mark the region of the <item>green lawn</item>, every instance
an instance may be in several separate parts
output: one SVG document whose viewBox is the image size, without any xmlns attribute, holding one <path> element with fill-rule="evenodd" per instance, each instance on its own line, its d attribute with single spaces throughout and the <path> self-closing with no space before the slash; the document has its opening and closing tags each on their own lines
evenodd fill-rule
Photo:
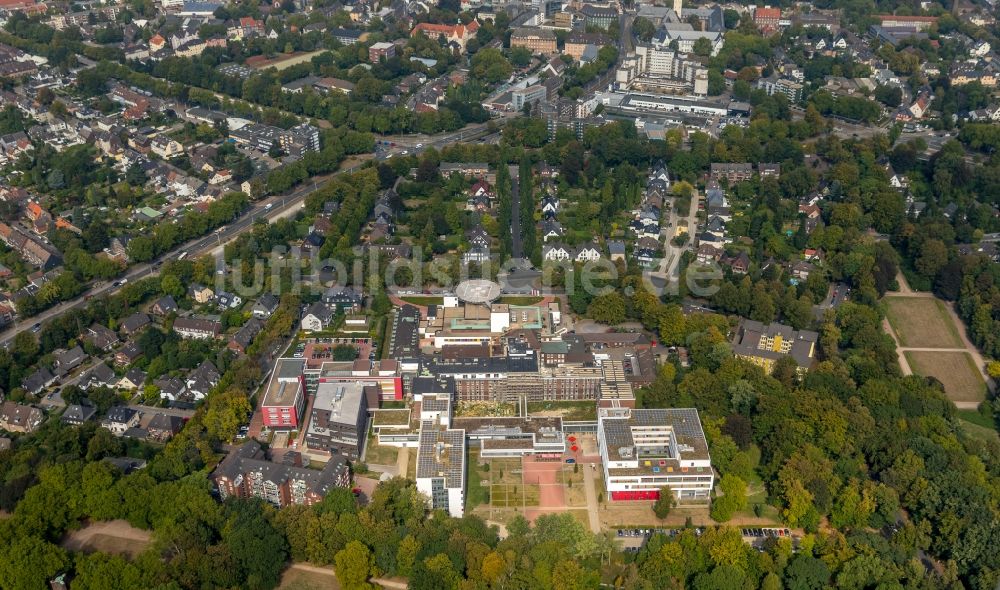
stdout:
<svg viewBox="0 0 1000 590">
<path fill-rule="evenodd" d="M 533 507 L 539 505 L 540 497 L 540 492 L 539 487 L 535 484 L 518 484 L 514 485 L 502 484 L 492 484 L 490 497 L 493 507 Z"/>
<path fill-rule="evenodd" d="M 467 483 L 466 510 L 470 510 L 480 505 L 488 504 L 490 500 L 490 493 L 489 486 L 482 485 L 482 481 L 490 482 L 490 473 L 482 470 L 483 466 L 478 463 L 479 455 L 478 451 L 470 450 L 467 463 L 467 472 L 466 479 Z"/>
<path fill-rule="evenodd" d="M 995 428 L 982 426 L 978 424 L 962 419 L 959 422 L 965 431 L 970 437 L 988 442 L 991 441 L 996 441 L 1000 435 Z"/>
<path fill-rule="evenodd" d="M 443 305 L 443 297 L 439 296 L 406 296 L 399 298 L 404 301 L 418 306 L 439 305 Z"/>
<path fill-rule="evenodd" d="M 377 444 L 377 436 L 369 436 L 366 453 L 365 462 L 370 464 L 387 465 L 395 465 L 396 463 L 399 449 L 395 447 L 383 446 Z"/>
<path fill-rule="evenodd" d="M 985 428 L 995 429 L 995 422 L 989 417 L 985 416 L 976 410 L 966 409 L 961 410 L 957 410 L 956 415 L 964 421 L 978 425 Z"/>
<path fill-rule="evenodd" d="M 571 401 L 569 402 L 529 402 L 528 407 L 529 414 L 533 414 L 544 413 L 548 414 L 557 413 L 565 420 L 592 420 L 596 419 L 596 404 L 592 401 Z"/>
</svg>

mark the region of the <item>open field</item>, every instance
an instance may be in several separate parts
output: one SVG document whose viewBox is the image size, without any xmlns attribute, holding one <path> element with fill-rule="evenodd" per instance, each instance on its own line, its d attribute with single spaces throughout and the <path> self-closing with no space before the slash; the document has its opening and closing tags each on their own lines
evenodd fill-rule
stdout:
<svg viewBox="0 0 1000 590">
<path fill-rule="evenodd" d="M 965 351 L 911 351 L 904 352 L 908 362 L 914 373 L 924 376 L 931 376 L 937 378 L 943 384 L 947 396 L 954 402 L 978 402 L 985 399 L 986 386 L 971 356 Z"/>
<path fill-rule="evenodd" d="M 322 569 L 328 569 L 328 573 L 312 566 L 307 569 L 298 563 L 285 570 L 277 587 L 282 590 L 339 590 L 340 586 L 331 567 Z"/>
<path fill-rule="evenodd" d="M 955 325 L 941 301 L 933 298 L 899 297 L 888 296 L 884 298 L 887 308 L 887 317 L 899 340 L 900 346 L 907 348 L 963 348 L 963 344 Z"/>
<path fill-rule="evenodd" d="M 329 50 L 319 50 L 317 51 L 303 53 L 281 54 L 272 59 L 264 60 L 255 60 L 252 66 L 254 69 L 261 70 L 272 67 L 279 71 L 283 70 L 302 63 L 306 63 L 316 56 Z"/>
<path fill-rule="evenodd" d="M 125 520 L 111 520 L 113 521 L 95 522 L 68 534 L 63 541 L 62 546 L 71 551 L 88 553 L 97 551 L 130 557 L 134 557 L 146 549 L 151 541 L 151 532 L 133 527 Z"/>
</svg>

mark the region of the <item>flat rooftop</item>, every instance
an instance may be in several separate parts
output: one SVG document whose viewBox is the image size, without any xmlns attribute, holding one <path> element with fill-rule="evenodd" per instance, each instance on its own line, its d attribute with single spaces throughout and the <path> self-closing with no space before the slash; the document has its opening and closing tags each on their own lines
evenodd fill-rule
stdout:
<svg viewBox="0 0 1000 590">
<path fill-rule="evenodd" d="M 556 416 L 534 416 L 529 418 L 521 417 L 456 417 L 452 419 L 452 425 L 465 431 L 470 437 L 487 436 L 510 436 L 515 437 L 527 435 L 549 435 L 555 433 L 562 433 L 563 427 L 562 417 Z"/>
<path fill-rule="evenodd" d="M 500 296 L 500 286 L 495 282 L 483 279 L 473 279 L 464 281 L 457 286 L 456 291 L 458 298 L 464 302 L 473 303 L 485 303 L 490 302 L 496 299 Z"/>
<path fill-rule="evenodd" d="M 285 407 L 292 406 L 302 390 L 301 378 L 305 362 L 301 359 L 287 359 L 283 358 L 278 361 L 268 385 L 263 401 L 261 406 Z"/>
<path fill-rule="evenodd" d="M 357 419 L 364 396 L 364 390 L 365 384 L 358 382 L 336 382 L 332 383 L 319 383 L 313 405 L 314 410 L 324 410 L 330 412 L 329 422 L 353 428 L 357 423 Z"/>
<path fill-rule="evenodd" d="M 680 468 L 683 461 L 706 461 L 710 459 L 707 441 L 703 431 L 697 410 L 693 408 L 682 409 L 638 409 L 630 410 L 622 416 L 600 416 L 604 435 L 604 445 L 611 461 L 624 461 L 637 460 L 641 468 L 666 467 L 665 472 Z M 658 428 L 666 431 L 677 450 L 677 455 L 673 454 L 669 445 L 656 448 L 641 444 L 637 445 L 633 435 L 637 432 L 649 433 Z"/>
<path fill-rule="evenodd" d="M 465 431 L 456 429 L 441 429 L 432 421 L 423 421 L 421 425 L 417 458 L 416 478 L 444 478 L 446 488 L 453 489 L 464 489 L 465 477 L 465 462 L 466 452 Z"/>
</svg>

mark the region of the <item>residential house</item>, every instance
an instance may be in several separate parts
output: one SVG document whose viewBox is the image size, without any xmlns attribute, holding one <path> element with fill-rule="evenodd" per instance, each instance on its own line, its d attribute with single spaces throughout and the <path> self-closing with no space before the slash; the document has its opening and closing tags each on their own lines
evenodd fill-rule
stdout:
<svg viewBox="0 0 1000 590">
<path fill-rule="evenodd" d="M 140 312 L 136 312 L 125 319 L 120 326 L 120 330 L 126 335 L 135 335 L 145 327 L 151 323 L 151 319 L 147 314 Z"/>
<path fill-rule="evenodd" d="M 84 400 L 83 404 L 72 404 L 67 407 L 60 419 L 63 423 L 76 426 L 79 426 L 93 419 L 97 411 L 94 406 Z"/>
<path fill-rule="evenodd" d="M 710 178 L 714 180 L 719 181 L 724 178 L 728 181 L 730 185 L 743 181 L 752 179 L 753 173 L 752 163 L 711 163 Z"/>
<path fill-rule="evenodd" d="M 243 302 L 242 298 L 235 294 L 224 291 L 219 291 L 215 297 L 215 301 L 220 309 L 237 309 Z"/>
<path fill-rule="evenodd" d="M 547 194 L 542 200 L 540 204 L 540 208 L 544 216 L 551 218 L 555 216 L 559 211 L 560 205 L 558 198 Z"/>
<path fill-rule="evenodd" d="M 541 225 L 541 234 L 544 242 L 551 240 L 562 238 L 565 234 L 565 231 L 562 225 L 554 219 L 545 219 Z"/>
<path fill-rule="evenodd" d="M 101 324 L 93 323 L 82 336 L 84 341 L 105 352 L 110 352 L 119 341 L 117 334 L 112 330 Z"/>
<path fill-rule="evenodd" d="M 229 349 L 241 354 L 245 353 L 253 340 L 262 330 L 264 325 L 262 321 L 254 317 L 249 319 L 230 339 L 227 345 Z"/>
<path fill-rule="evenodd" d="M 131 428 L 138 426 L 140 419 L 140 415 L 137 411 L 125 406 L 114 406 L 109 411 L 106 417 L 100 424 L 117 436 L 122 436 Z"/>
<path fill-rule="evenodd" d="M 184 424 L 184 419 L 178 416 L 167 415 L 162 413 L 156 413 L 150 421 L 146 428 L 149 439 L 162 443 L 166 442 L 179 433 Z"/>
<path fill-rule="evenodd" d="M 779 178 L 781 173 L 781 165 L 778 163 L 758 163 L 758 172 L 761 179 L 770 177 Z"/>
<path fill-rule="evenodd" d="M 491 242 L 490 236 L 480 225 L 467 231 L 465 235 L 466 240 L 469 245 L 474 248 L 486 249 L 488 253 Z"/>
<path fill-rule="evenodd" d="M 198 303 L 203 304 L 207 303 L 213 300 L 215 295 L 213 290 L 197 283 L 192 283 L 188 289 L 188 295 Z"/>
<path fill-rule="evenodd" d="M 360 291 L 352 287 L 332 287 L 327 289 L 323 296 L 323 303 L 337 311 L 344 313 L 354 313 L 359 311 L 364 305 L 364 296 Z"/>
<path fill-rule="evenodd" d="M 188 392 L 197 400 L 203 399 L 221 380 L 221 374 L 214 364 L 209 360 L 204 360 L 197 368 L 187 375 L 186 380 L 186 387 Z"/>
<path fill-rule="evenodd" d="M 721 257 L 720 264 L 729 268 L 735 274 L 743 275 L 749 272 L 751 261 L 748 255 L 745 251 L 741 251 L 737 254 L 732 256 L 728 255 Z"/>
<path fill-rule="evenodd" d="M 464 176 L 487 179 L 489 174 L 489 165 L 485 163 L 454 163 L 442 162 L 439 166 L 439 171 L 442 176 L 449 179 L 453 174 L 460 174 Z"/>
<path fill-rule="evenodd" d="M 696 252 L 696 259 L 699 264 L 711 264 L 719 261 L 722 257 L 723 251 L 712 244 L 705 243 L 700 244 Z"/>
<path fill-rule="evenodd" d="M 41 394 L 44 390 L 56 382 L 56 378 L 46 367 L 41 367 L 22 381 L 22 388 L 29 394 L 37 396 Z"/>
<path fill-rule="evenodd" d="M 602 254 L 599 248 L 592 244 L 590 245 L 585 245 L 578 248 L 572 254 L 574 262 L 593 262 L 601 259 Z"/>
<path fill-rule="evenodd" d="M 136 341 L 130 340 L 121 348 L 115 353 L 115 364 L 120 367 L 127 366 L 135 362 L 143 356 L 143 351 Z"/>
<path fill-rule="evenodd" d="M 31 406 L 10 401 L 4 401 L 0 407 L 0 429 L 10 432 L 28 433 L 32 432 L 38 428 L 44 420 L 44 413 L 39 409 Z"/>
<path fill-rule="evenodd" d="M 651 267 L 658 259 L 662 258 L 662 250 L 661 245 L 658 240 L 650 237 L 643 237 L 636 241 L 633 251 L 633 256 L 640 265 L 644 267 Z"/>
<path fill-rule="evenodd" d="M 266 293 L 259 297 L 253 306 L 251 312 L 254 317 L 258 319 L 264 320 L 270 317 L 276 310 L 280 302 L 277 296 L 270 293 Z"/>
<path fill-rule="evenodd" d="M 146 374 L 140 369 L 136 367 L 133 367 L 122 376 L 117 383 L 117 387 L 121 389 L 132 390 L 136 390 L 144 385 L 146 378 Z"/>
<path fill-rule="evenodd" d="M 64 378 L 87 359 L 88 356 L 79 345 L 67 350 L 55 351 L 54 369 L 56 376 L 60 378 Z"/>
<path fill-rule="evenodd" d="M 329 326 L 335 314 L 335 309 L 332 308 L 321 302 L 316 302 L 309 306 L 302 318 L 301 323 L 301 330 L 308 332 L 317 332 L 323 330 Z"/>
<path fill-rule="evenodd" d="M 84 389 L 89 389 L 99 387 L 114 387 L 118 381 L 114 371 L 103 362 L 101 362 L 93 367 L 82 376 L 79 381 L 79 386 Z"/>
<path fill-rule="evenodd" d="M 791 273 L 794 279 L 798 281 L 803 281 L 807 280 L 810 274 L 815 270 L 815 266 L 811 263 L 807 261 L 799 261 L 791 267 Z"/>
<path fill-rule="evenodd" d="M 609 240 L 607 243 L 611 262 L 615 262 L 620 260 L 625 262 L 626 254 L 626 248 L 624 242 L 617 240 Z"/>
<path fill-rule="evenodd" d="M 217 338 L 221 332 L 221 323 L 216 320 L 205 318 L 184 317 L 175 319 L 173 325 L 173 330 L 183 338 L 204 339 Z"/>
<path fill-rule="evenodd" d="M 178 311 L 178 307 L 172 296 L 167 295 L 157 300 L 150 308 L 150 312 L 156 315 L 165 316 Z"/>
<path fill-rule="evenodd" d="M 171 401 L 177 401 L 183 397 L 187 390 L 185 382 L 175 377 L 171 377 L 163 376 L 152 383 L 159 389 L 160 397 Z"/>
<path fill-rule="evenodd" d="M 550 244 L 544 244 L 542 251 L 542 259 L 548 261 L 567 261 L 572 258 L 573 250 L 561 243 L 552 243 Z"/>
</svg>

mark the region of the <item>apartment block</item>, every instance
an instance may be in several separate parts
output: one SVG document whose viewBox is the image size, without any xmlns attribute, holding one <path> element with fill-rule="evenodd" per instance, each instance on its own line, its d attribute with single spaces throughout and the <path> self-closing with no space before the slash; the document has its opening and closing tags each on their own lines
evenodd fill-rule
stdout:
<svg viewBox="0 0 1000 590">
<path fill-rule="evenodd" d="M 350 486 L 351 478 L 349 467 L 342 457 L 332 456 L 321 471 L 302 467 L 300 454 L 293 452 L 285 453 L 282 464 L 268 460 L 264 451 L 256 441 L 249 441 L 229 453 L 219 464 L 210 477 L 222 500 L 232 497 L 243 498 L 260 498 L 279 508 L 294 505 L 312 505 L 318 503 L 334 488 Z"/>
<path fill-rule="evenodd" d="M 303 369 L 305 362 L 300 359 L 279 359 L 271 376 L 261 407 L 263 423 L 266 428 L 281 430 L 295 430 L 299 428 L 306 397 Z"/>
<path fill-rule="evenodd" d="M 319 383 L 313 404 L 306 436 L 306 444 L 310 450 L 340 454 L 355 460 L 360 456 L 366 432 L 369 398 L 376 388 L 359 382 Z"/>
<path fill-rule="evenodd" d="M 510 47 L 523 47 L 530 50 L 534 54 L 554 54 L 557 50 L 557 40 L 555 35 L 551 30 L 522 27 L 515 29 L 511 32 L 510 43 Z"/>
<path fill-rule="evenodd" d="M 732 344 L 734 354 L 761 366 L 769 373 L 777 360 L 790 355 L 796 362 L 801 373 L 809 369 L 814 359 L 818 333 L 806 330 L 795 330 L 791 327 L 776 323 L 766 324 L 744 318 L 738 327 Z"/>
</svg>

